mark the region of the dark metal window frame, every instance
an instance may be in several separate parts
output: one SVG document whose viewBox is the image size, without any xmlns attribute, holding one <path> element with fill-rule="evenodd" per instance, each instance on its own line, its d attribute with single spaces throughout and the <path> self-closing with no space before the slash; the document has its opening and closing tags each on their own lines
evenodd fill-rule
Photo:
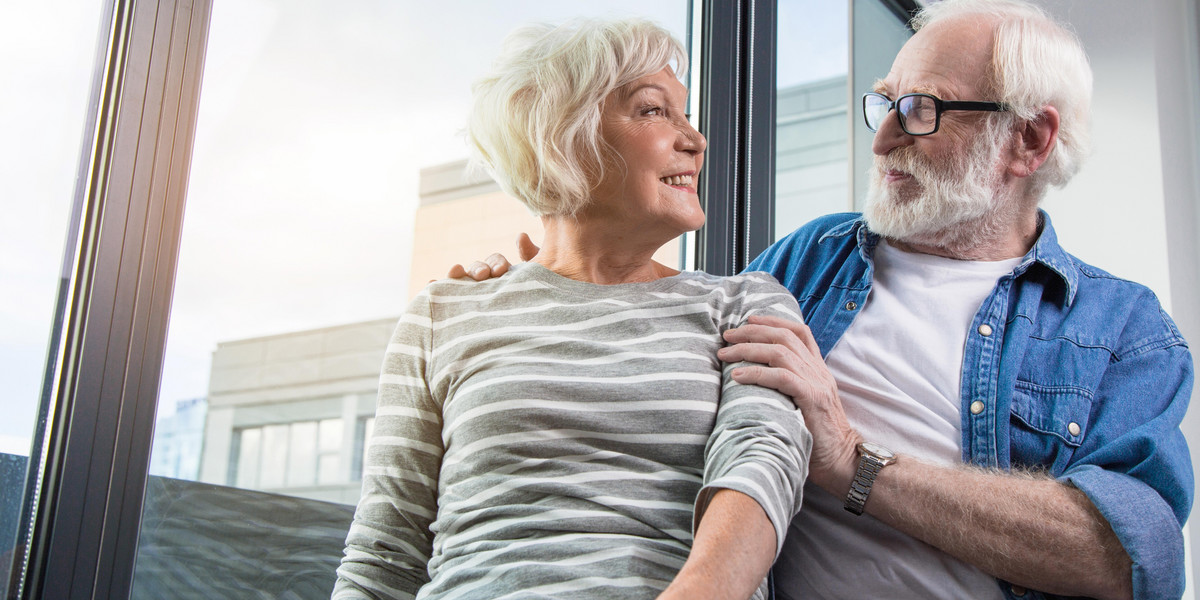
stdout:
<svg viewBox="0 0 1200 600">
<path fill-rule="evenodd" d="M 916 0 L 879 0 L 883 4 L 895 14 L 897 18 L 906 23 L 911 19 L 911 18 L 921 7 Z"/>
<path fill-rule="evenodd" d="M 701 48 L 701 129 L 709 143 L 701 178 L 702 200 L 707 215 L 706 224 L 696 235 L 696 268 L 718 275 L 730 275 L 739 272 L 769 244 L 774 226 L 774 179 L 776 35 L 776 0 L 706 0 L 702 13 Z"/>
<path fill-rule="evenodd" d="M 43 394 L 44 411 L 29 465 L 32 514 L 23 515 L 9 598 L 123 598 L 129 595 L 142 508 L 199 95 L 199 88 L 211 10 L 211 0 L 109 1 L 88 117 L 90 141 L 83 149 L 61 286 L 58 322 Z"/>
</svg>

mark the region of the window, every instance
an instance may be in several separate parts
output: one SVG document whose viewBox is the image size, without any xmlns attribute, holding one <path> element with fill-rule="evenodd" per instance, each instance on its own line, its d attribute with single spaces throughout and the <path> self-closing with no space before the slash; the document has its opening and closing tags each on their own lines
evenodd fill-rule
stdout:
<svg viewBox="0 0 1200 600">
<path fill-rule="evenodd" d="M 472 81 L 484 73 L 508 32 L 530 21 L 560 22 L 579 15 L 644 15 L 658 21 L 683 40 L 688 39 L 689 2 L 562 2 L 515 10 L 507 4 L 470 3 L 470 10 L 453 10 L 454 28 L 427 26 L 447 19 L 447 5 L 373 0 L 351 6 L 336 2 L 293 3 L 280 0 L 213 4 L 187 199 L 158 404 L 159 431 L 177 434 L 189 399 L 203 398 L 203 419 L 186 421 L 200 456 L 192 481 L 151 481 L 142 516 L 154 524 L 142 528 L 133 592 L 151 596 L 166 577 L 183 573 L 214 586 L 230 584 L 214 557 L 181 555 L 170 550 L 181 530 L 236 555 L 250 541 L 219 526 L 235 505 L 255 519 L 290 510 L 314 510 L 328 517 L 318 523 L 289 522 L 271 532 L 311 539 L 290 557 L 325 566 L 318 587 L 327 598 L 352 511 L 361 490 L 362 453 L 371 434 L 379 369 L 392 332 L 410 297 L 453 265 L 511 249 L 518 231 L 540 238 L 540 222 L 487 178 L 468 174 L 463 135 Z M 280 565 L 267 559 L 242 565 L 244 584 L 266 594 L 283 593 L 262 577 Z M 681 255 L 678 242 L 659 252 L 660 261 L 677 264 Z M 207 596 L 223 597 L 222 588 L 205 589 Z M 156 433 L 156 453 L 169 445 Z M 211 497 L 210 504 L 179 499 Z"/>
<path fill-rule="evenodd" d="M 871 133 L 862 126 L 861 106 L 857 99 L 879 78 L 886 76 L 895 54 L 911 34 L 902 17 L 910 7 L 886 0 L 853 1 L 853 11 L 848 0 L 836 2 L 809 0 L 780 0 L 776 113 L 776 193 L 774 199 L 774 241 L 781 238 L 817 216 L 861 209 L 866 191 L 866 174 L 872 160 Z"/>
<path fill-rule="evenodd" d="M 371 437 L 373 433 L 375 422 L 375 416 L 360 418 L 356 431 L 354 447 L 358 450 L 353 456 L 353 460 L 351 470 L 352 478 L 356 480 L 361 480 L 366 449 L 370 442 Z"/>
<path fill-rule="evenodd" d="M 775 217 L 774 239 L 779 239 L 816 216 L 850 210 L 849 170 L 850 93 L 848 89 L 850 17 L 849 1 L 781 0 L 778 5 L 778 61 L 776 85 L 776 171 L 774 207 Z M 859 2 L 859 6 L 875 2 Z"/>
<path fill-rule="evenodd" d="M 320 485 L 332 485 L 354 480 L 339 466 L 342 446 L 342 419 L 334 418 L 317 421 L 306 421 L 234 430 L 231 444 L 233 460 L 228 471 L 227 484 L 243 488 L 274 491 L 285 491 L 297 495 L 308 495 L 316 493 L 311 488 Z"/>
<path fill-rule="evenodd" d="M 24 554 L 35 501 L 33 491 L 43 454 L 40 442 L 53 403 L 47 373 L 58 361 L 67 294 L 71 292 L 63 275 L 74 260 L 74 251 L 68 251 L 72 226 L 83 207 L 81 186 L 76 186 L 76 173 L 80 166 L 81 147 L 88 143 L 90 87 L 95 66 L 96 38 L 101 29 L 102 3 L 79 0 L 62 1 L 6 4 L 0 24 L 0 76 L 5 92 L 0 94 L 0 214 L 0 341 L 0 415 L 0 524 L 0 589 L 7 589 L 12 558 Z M 20 571 L 12 580 L 14 592 L 20 583 Z"/>
</svg>

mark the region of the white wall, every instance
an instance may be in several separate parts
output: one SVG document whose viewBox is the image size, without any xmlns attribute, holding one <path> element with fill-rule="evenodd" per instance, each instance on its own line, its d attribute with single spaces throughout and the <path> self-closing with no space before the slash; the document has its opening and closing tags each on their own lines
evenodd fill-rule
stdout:
<svg viewBox="0 0 1200 600">
<path fill-rule="evenodd" d="M 1088 50 L 1095 74 L 1093 139 L 1095 152 L 1078 176 L 1065 189 L 1052 191 L 1044 206 L 1051 215 L 1063 246 L 1086 262 L 1151 287 L 1193 345 L 1200 342 L 1200 204 L 1200 46 L 1197 41 L 1200 24 L 1196 0 L 1036 0 L 1054 14 L 1072 25 Z M 1200 409 L 1192 408 L 1182 426 L 1192 449 L 1193 465 L 1200 464 Z M 1194 574 L 1200 573 L 1200 558 L 1190 549 L 1200 549 L 1200 528 L 1188 525 L 1191 565 L 1186 598 L 1196 598 Z"/>
<path fill-rule="evenodd" d="M 1064 189 L 1051 191 L 1043 206 L 1050 213 L 1063 246 L 1086 262 L 1149 286 L 1170 309 L 1170 277 L 1168 268 L 1157 89 L 1151 11 L 1124 8 L 1130 4 L 1122 0 L 1041 0 L 1042 4 L 1075 28 L 1091 57 L 1095 78 L 1093 108 L 1093 152 L 1078 175 Z"/>
</svg>

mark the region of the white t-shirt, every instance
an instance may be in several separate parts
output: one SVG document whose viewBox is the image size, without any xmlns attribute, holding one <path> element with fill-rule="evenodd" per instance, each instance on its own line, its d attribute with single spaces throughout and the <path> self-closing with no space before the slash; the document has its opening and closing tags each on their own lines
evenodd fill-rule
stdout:
<svg viewBox="0 0 1200 600">
<path fill-rule="evenodd" d="M 998 280 L 1018 265 L 1021 258 L 999 261 L 964 261 L 902 251 L 881 240 L 875 250 L 873 284 L 864 307 L 825 360 L 835 378 L 850 425 L 867 439 L 895 451 L 935 464 L 961 464 L 961 368 L 967 333 L 975 314 Z M 835 497 L 810 484 L 805 487 L 805 505 L 790 527 L 780 564 L 776 567 L 777 589 L 781 598 L 1003 598 L 993 577 L 887 525 L 866 514 L 856 516 L 844 510 L 844 497 Z"/>
</svg>

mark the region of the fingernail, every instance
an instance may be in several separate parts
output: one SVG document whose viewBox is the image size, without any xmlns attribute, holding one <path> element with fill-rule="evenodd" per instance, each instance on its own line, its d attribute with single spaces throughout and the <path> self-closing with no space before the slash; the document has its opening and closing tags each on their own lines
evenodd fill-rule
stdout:
<svg viewBox="0 0 1200 600">
<path fill-rule="evenodd" d="M 740 368 L 732 371 L 732 376 L 737 377 L 742 376 L 744 374 L 745 370 Z"/>
</svg>

